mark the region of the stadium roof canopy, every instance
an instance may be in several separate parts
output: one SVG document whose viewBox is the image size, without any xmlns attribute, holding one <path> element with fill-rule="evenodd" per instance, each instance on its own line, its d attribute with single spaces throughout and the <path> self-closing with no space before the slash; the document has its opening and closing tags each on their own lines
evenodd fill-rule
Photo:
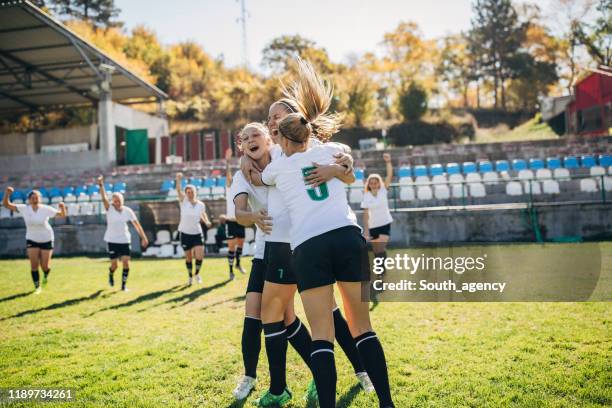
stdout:
<svg viewBox="0 0 612 408">
<path fill-rule="evenodd" d="M 27 1 L 21 0 L 8 1 L 0 0 L 0 115 L 5 116 L 21 110 L 37 110 L 44 108 L 98 103 L 100 85 L 103 81 L 110 65 L 112 73 L 110 90 L 114 101 L 125 103 L 154 101 L 167 98 L 166 94 L 111 58 L 103 52 L 69 29 L 60 22 Z"/>
</svg>

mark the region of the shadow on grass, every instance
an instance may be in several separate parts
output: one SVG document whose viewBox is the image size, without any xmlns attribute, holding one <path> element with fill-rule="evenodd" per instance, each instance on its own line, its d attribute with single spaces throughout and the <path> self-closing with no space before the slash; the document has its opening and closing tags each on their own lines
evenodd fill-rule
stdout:
<svg viewBox="0 0 612 408">
<path fill-rule="evenodd" d="M 30 291 L 17 294 L 12 295 L 7 297 L 1 298 L 0 299 L 0 303 L 13 300 L 16 299 L 27 296 L 35 292 L 34 291 L 34 290 Z"/>
<path fill-rule="evenodd" d="M 156 299 L 166 294 L 175 292 L 179 291 L 188 287 L 187 285 L 177 285 L 170 288 L 153 292 L 148 293 L 126 302 L 106 307 L 92 313 L 86 316 L 87 317 L 93 316 L 97 313 L 110 310 L 115 310 L 127 307 L 144 302 Z"/>
<path fill-rule="evenodd" d="M 202 307 L 201 310 L 205 310 L 225 303 L 232 302 L 240 302 L 245 301 L 246 297 L 246 293 L 245 295 L 233 297 L 234 298 L 226 299 L 222 300 L 208 304 Z"/>
<path fill-rule="evenodd" d="M 194 301 L 201 296 L 206 294 L 214 290 L 222 287 L 232 281 L 228 279 L 209 287 L 203 287 L 194 291 L 168 300 L 160 304 L 170 304 L 172 303 L 177 304 L 172 307 L 173 308 L 186 305 Z M 181 303 L 179 304 L 175 303 Z"/>
<path fill-rule="evenodd" d="M 227 406 L 227 408 L 243 408 L 247 401 L 246 397 L 245 399 L 237 401 L 233 401 L 232 403 Z"/>
<path fill-rule="evenodd" d="M 24 311 L 8 317 L 1 318 L 0 321 L 21 317 L 38 313 L 43 311 L 54 310 L 75 305 L 84 302 L 93 300 L 99 297 L 103 292 L 103 290 L 98 290 L 98 291 L 91 294 L 92 295 L 72 299 L 57 303 L 41 308 L 33 309 Z"/>
<path fill-rule="evenodd" d="M 349 407 L 358 394 L 361 390 L 361 387 L 355 383 L 348 391 L 343 394 L 337 402 L 336 406 L 338 407 L 336 408 L 345 408 Z"/>
</svg>

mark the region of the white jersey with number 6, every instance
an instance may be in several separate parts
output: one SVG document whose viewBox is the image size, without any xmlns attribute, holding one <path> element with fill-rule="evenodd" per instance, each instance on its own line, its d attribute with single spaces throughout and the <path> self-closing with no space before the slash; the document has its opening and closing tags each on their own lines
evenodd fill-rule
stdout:
<svg viewBox="0 0 612 408">
<path fill-rule="evenodd" d="M 275 185 L 281 193 L 285 203 L 289 209 L 291 224 L 290 236 L 292 250 L 308 239 L 335 229 L 352 225 L 358 227 L 355 215 L 348 204 L 344 183 L 335 178 L 316 188 L 311 187 L 305 183 L 304 177 L 313 169 L 313 163 L 328 165 L 335 161 L 334 154 L 345 152 L 342 146 L 334 143 L 329 143 L 314 147 L 302 153 L 295 153 L 289 157 L 282 156 L 271 162 L 262 173 L 262 181 L 267 185 Z"/>
</svg>

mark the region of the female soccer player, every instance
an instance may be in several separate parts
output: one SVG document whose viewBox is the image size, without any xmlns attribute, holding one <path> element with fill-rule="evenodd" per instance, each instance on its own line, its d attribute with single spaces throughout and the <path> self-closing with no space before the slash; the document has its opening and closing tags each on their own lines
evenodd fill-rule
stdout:
<svg viewBox="0 0 612 408">
<path fill-rule="evenodd" d="M 112 193 L 110 203 L 104 185 L 104 180 L 103 176 L 99 176 L 97 182 L 100 190 L 100 194 L 106 213 L 107 228 L 104 237 L 111 262 L 108 279 L 110 287 L 114 286 L 114 273 L 118 266 L 117 260 L 120 259 L 123 267 L 122 274 L 122 280 L 121 291 L 128 291 L 126 285 L 129 273 L 129 266 L 131 247 L 131 237 L 128 225 L 128 221 L 132 223 L 141 238 L 141 245 L 144 250 L 148 245 L 148 240 L 142 227 L 132 209 L 124 205 L 124 198 L 122 194 L 118 192 Z"/>
<path fill-rule="evenodd" d="M 178 199 L 180 206 L 180 220 L 178 228 L 180 235 L 180 242 L 185 254 L 186 268 L 189 276 L 188 283 L 190 286 L 193 281 L 193 259 L 195 256 L 195 274 L 197 283 L 201 283 L 200 271 L 204 254 L 203 235 L 201 224 L 202 221 L 209 228 L 212 226 L 206 213 L 206 207 L 204 203 L 197 199 L 197 191 L 195 186 L 188 184 L 182 189 L 182 180 L 183 176 L 180 172 L 176 174 L 176 188 Z"/>
<path fill-rule="evenodd" d="M 228 262 L 230 279 L 234 279 L 234 274 L 233 270 L 234 262 L 237 269 L 243 274 L 246 273 L 240 264 L 245 235 L 245 228 L 236 221 L 234 204 L 233 199 L 230 194 L 226 194 L 226 231 L 228 250 Z M 232 156 L 232 149 L 227 149 L 225 153 L 226 165 L 226 190 L 229 190 L 232 184 L 232 174 L 230 166 L 230 160 Z"/>
<path fill-rule="evenodd" d="M 309 142 L 314 130 L 332 135 L 339 127 L 338 117 L 326 114 L 332 100 L 332 89 L 320 79 L 310 64 L 299 60 L 299 80 L 285 94 L 296 102 L 299 112 L 289 114 L 278 125 L 284 155 L 271 162 L 264 170 L 261 177 L 264 184 L 276 186 L 289 210 L 292 228 L 290 236 L 294 267 L 298 287 L 312 332 L 311 368 L 313 372 L 321 408 L 335 407 L 336 375 L 334 356 L 333 284 L 337 282 L 347 314 L 349 328 L 355 340 L 362 361 L 376 390 L 381 408 L 394 407 L 391 397 L 385 356 L 381 345 L 371 326 L 368 302 L 361 301 L 361 284 L 369 279 L 369 264 L 366 244 L 353 212 L 348 204 L 343 182 L 333 179 L 314 188 L 306 185 L 305 180 L 312 168 L 312 163 L 332 163 L 335 155 L 343 150 L 337 144 L 329 143 L 309 148 Z"/>
<path fill-rule="evenodd" d="M 386 167 L 386 175 L 384 182 L 381 176 L 375 173 L 368 176 L 365 185 L 365 192 L 361 207 L 364 211 L 363 215 L 364 235 L 372 244 L 373 253 L 376 258 L 386 258 L 386 247 L 390 237 L 391 224 L 393 220 L 389 208 L 387 194 L 387 190 L 391 184 L 393 172 L 391 158 L 388 153 L 384 153 L 383 157 Z"/>
<path fill-rule="evenodd" d="M 49 218 L 54 217 L 66 217 L 66 209 L 64 203 L 60 202 L 58 205 L 59 210 L 47 205 L 41 203 L 42 196 L 38 190 L 33 190 L 27 195 L 28 204 L 15 204 L 10 201 L 10 197 L 14 190 L 11 186 L 6 188 L 3 200 L 3 206 L 12 211 L 21 214 L 24 219 L 26 228 L 26 241 L 27 253 L 31 266 L 31 275 L 35 288 L 35 293 L 40 295 L 41 291 L 39 269 L 39 264 L 42 268 L 43 274 L 42 286 L 46 286 L 49 274 L 54 241 L 54 233 L 52 228 L 49 223 Z"/>
</svg>

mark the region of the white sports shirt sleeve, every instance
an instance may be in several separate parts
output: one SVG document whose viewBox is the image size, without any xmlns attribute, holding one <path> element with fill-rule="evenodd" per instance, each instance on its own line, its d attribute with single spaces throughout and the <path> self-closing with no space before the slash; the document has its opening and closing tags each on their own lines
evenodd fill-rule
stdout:
<svg viewBox="0 0 612 408">
<path fill-rule="evenodd" d="M 249 183 L 240 170 L 234 176 L 231 188 L 228 193 L 232 201 L 240 194 L 248 194 L 248 202 L 252 211 L 258 211 L 266 208 L 267 203 L 268 187 L 254 186 Z M 254 255 L 254 258 L 259 259 L 264 259 L 265 241 L 265 234 L 256 226 L 255 243 L 256 247 Z"/>
</svg>

